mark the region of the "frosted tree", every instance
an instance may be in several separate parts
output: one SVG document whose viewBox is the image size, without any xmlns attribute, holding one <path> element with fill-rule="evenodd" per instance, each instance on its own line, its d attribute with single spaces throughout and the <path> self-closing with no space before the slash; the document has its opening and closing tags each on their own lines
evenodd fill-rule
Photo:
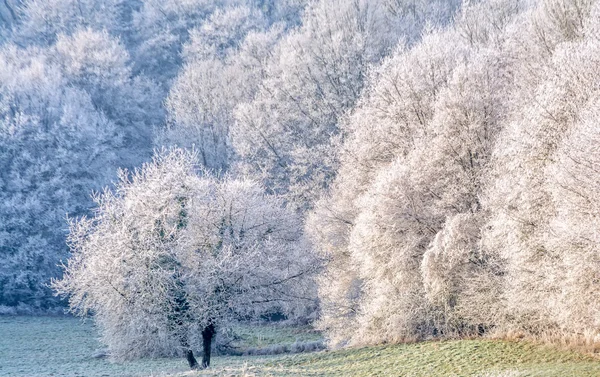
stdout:
<svg viewBox="0 0 600 377">
<path fill-rule="evenodd" d="M 0 162 L 3 168 L 0 174 L 0 251 L 3 260 L 0 266 L 1 304 L 13 306 L 22 303 L 38 308 L 53 304 L 50 294 L 43 284 L 58 273 L 56 265 L 61 257 L 66 256 L 64 220 L 66 214 L 80 215 L 86 212 L 90 205 L 86 192 L 99 187 L 98 183 L 107 181 L 115 164 L 114 150 L 121 142 L 114 123 L 95 108 L 91 97 L 85 91 L 69 85 L 58 67 L 43 49 L 36 48 L 22 49 L 9 45 L 0 49 L 0 123 Z"/>
<path fill-rule="evenodd" d="M 550 1 L 539 4 L 519 26 L 511 37 L 515 52 L 519 54 L 517 80 L 522 83 L 514 118 L 508 123 L 494 152 L 493 180 L 486 192 L 484 205 L 493 213 L 484 230 L 485 247 L 505 258 L 507 271 L 504 292 L 509 319 L 504 325 L 512 331 L 521 331 L 537 336 L 550 332 L 570 337 L 577 333 L 593 333 L 591 326 L 583 330 L 581 324 L 589 313 L 597 310 L 592 303 L 583 309 L 578 297 L 589 297 L 589 281 L 572 278 L 577 274 L 569 255 L 578 255 L 583 259 L 589 258 L 589 254 L 573 245 L 563 231 L 558 233 L 556 219 L 565 216 L 575 218 L 586 215 L 577 212 L 574 197 L 566 194 L 567 187 L 579 190 L 565 180 L 572 166 L 565 158 L 566 148 L 572 147 L 570 135 L 579 133 L 580 122 L 584 124 L 594 115 L 587 110 L 597 94 L 594 75 L 598 63 L 597 58 L 598 38 L 594 28 L 597 22 L 591 2 L 571 2 Z M 562 313 L 569 312 L 565 292 L 571 292 L 577 308 L 573 313 L 578 322 L 566 322 Z M 573 227 L 573 234 L 577 234 L 581 228 Z M 565 191 L 557 189 L 564 185 Z"/>
<path fill-rule="evenodd" d="M 181 54 L 182 45 L 189 39 L 189 31 L 203 22 L 223 1 L 196 0 L 186 1 L 166 1 L 150 0 L 142 2 L 141 7 L 132 14 L 132 23 L 134 32 L 131 36 L 132 54 L 134 58 L 136 72 L 143 72 L 153 77 L 163 85 L 163 89 L 167 92 L 171 80 L 176 76 L 178 68 L 182 65 Z"/>
<path fill-rule="evenodd" d="M 235 150 L 241 157 L 240 170 L 258 176 L 271 191 L 285 194 L 298 208 L 305 209 L 311 207 L 313 202 L 334 177 L 337 164 L 331 145 L 340 135 L 338 121 L 355 103 L 361 93 L 368 68 L 382 59 L 401 37 L 410 39 L 419 32 L 418 28 L 407 30 L 403 28 L 412 18 L 403 18 L 390 10 L 385 1 L 355 1 L 337 0 L 315 2 L 308 7 L 304 14 L 301 27 L 284 38 L 274 51 L 273 57 L 269 60 L 261 87 L 254 100 L 240 105 L 236 111 L 236 124 L 232 131 Z"/>
<path fill-rule="evenodd" d="M 304 1 L 251 1 L 232 3 L 216 10 L 200 25 L 189 31 L 189 40 L 184 44 L 182 56 L 185 63 L 171 87 L 166 104 L 169 114 L 166 129 L 157 135 L 156 145 L 174 145 L 182 147 L 194 147 L 200 154 L 202 162 L 208 168 L 225 171 L 230 169 L 237 158 L 231 140 L 231 131 L 235 121 L 234 110 L 241 103 L 252 101 L 259 89 L 266 72 L 267 64 L 277 43 L 298 21 L 298 12 L 303 8 Z"/>
<path fill-rule="evenodd" d="M 198 160 L 194 154 L 176 149 L 160 152 L 153 160 L 132 174 L 123 171 L 114 191 L 106 190 L 95 198 L 98 205 L 94 218 L 82 218 L 71 223 L 69 242 L 73 255 L 66 267 L 63 279 L 53 284 L 59 293 L 69 295 L 70 308 L 79 315 L 92 313 L 112 356 L 118 360 L 143 356 L 185 353 L 191 368 L 198 368 L 192 349 L 200 333 L 202 337 L 203 357 L 201 367 L 208 367 L 210 362 L 210 346 L 217 329 L 237 320 L 252 318 L 275 310 L 290 313 L 314 304 L 314 287 L 312 277 L 320 265 L 303 241 L 300 218 L 287 210 L 279 198 L 265 195 L 262 187 L 253 181 L 244 179 L 215 178 L 198 169 Z"/>
<path fill-rule="evenodd" d="M 164 121 L 164 113 L 161 102 L 161 92 L 157 84 L 144 75 L 133 75 L 131 58 L 124 45 L 106 32 L 96 32 L 90 29 L 78 29 L 71 35 L 59 34 L 55 47 L 55 58 L 60 65 L 67 84 L 80 88 L 88 93 L 97 109 L 101 111 L 117 125 L 119 135 L 124 143 L 116 152 L 119 158 L 118 166 L 132 168 L 151 158 L 155 127 Z"/>
<path fill-rule="evenodd" d="M 132 13 L 132 30 L 129 43 L 132 47 L 132 55 L 136 64 L 134 72 L 143 72 L 159 81 L 167 91 L 183 62 L 183 47 L 190 39 L 192 33 L 201 34 L 203 29 L 208 40 L 216 42 L 218 38 L 224 38 L 237 43 L 234 33 L 230 34 L 231 28 L 244 30 L 249 24 L 266 21 L 270 24 L 282 19 L 291 24 L 297 23 L 298 13 L 302 10 L 304 0 L 269 1 L 239 0 L 212 0 L 166 1 L 148 0 Z M 250 18 L 242 14 L 251 9 Z M 213 51 L 219 55 L 222 51 Z"/>
<path fill-rule="evenodd" d="M 394 341 L 475 331 L 493 324 L 493 318 L 481 315 L 497 305 L 494 294 L 499 292 L 500 265 L 479 247 L 479 227 L 486 218 L 480 200 L 486 182 L 492 151 L 510 109 L 508 102 L 514 81 L 511 60 L 491 47 L 500 41 L 497 37 L 471 41 L 455 29 L 447 31 L 432 31 L 411 49 L 401 48 L 372 75 L 373 82 L 364 98 L 344 125 L 347 135 L 340 154 L 341 166 L 329 196 L 318 202 L 315 212 L 309 216 L 309 228 L 323 251 L 330 259 L 320 290 L 324 309 L 321 325 L 329 330 L 333 343 Z"/>
<path fill-rule="evenodd" d="M 284 31 L 282 24 L 265 31 L 267 24 L 262 15 L 255 10 L 245 7 L 234 7 L 222 12 L 217 12 L 200 28 L 191 32 L 191 38 L 184 48 L 186 63 L 171 89 L 166 103 L 169 113 L 167 129 L 157 137 L 157 144 L 185 147 L 194 147 L 199 153 L 202 162 L 207 168 L 224 171 L 229 169 L 233 156 L 230 135 L 234 109 L 240 102 L 250 100 L 257 90 L 264 71 L 263 65 L 272 48 Z"/>
<path fill-rule="evenodd" d="M 563 332 L 580 334 L 586 342 L 591 344 L 598 339 L 600 332 L 600 285 L 597 277 L 600 270 L 600 257 L 598 253 L 600 226 L 598 222 L 600 190 L 600 183 L 598 176 L 600 165 L 600 156 L 598 150 L 600 144 L 598 123 L 600 119 L 598 94 L 596 92 L 579 114 L 579 119 L 568 132 L 556 154 L 556 159 L 547 171 L 549 190 L 556 208 L 556 214 L 550 221 L 546 247 L 556 253 L 560 253 L 559 269 L 553 272 L 555 278 L 561 282 L 561 288 L 553 302 L 553 318 Z"/>
<path fill-rule="evenodd" d="M 397 155 L 402 156 L 414 147 L 414 140 L 424 133 L 433 116 L 433 105 L 439 92 L 448 80 L 461 50 L 450 41 L 457 39 L 451 36 L 444 38 L 439 33 L 424 37 L 423 42 L 410 51 L 400 49 L 382 65 L 373 78 L 378 81 L 369 88 L 368 95 L 359 105 L 352 116 L 344 125 L 348 135 L 340 153 L 340 169 L 329 196 L 318 202 L 314 214 L 310 215 L 308 223 L 311 234 L 319 240 L 317 244 L 330 259 L 328 270 L 320 287 L 323 309 L 322 326 L 330 329 L 333 342 L 340 342 L 348 339 L 355 330 L 348 326 L 348 321 L 355 322 L 363 296 L 357 296 L 356 286 L 364 286 L 359 262 L 350 250 L 350 235 L 357 226 L 357 218 L 360 213 L 359 198 L 364 195 L 379 173 L 385 180 L 384 172 L 379 172 L 380 167 L 389 165 Z M 359 240 L 355 234 L 355 243 Z M 339 280 L 337 276 L 346 276 Z"/>
<path fill-rule="evenodd" d="M 223 60 L 233 50 L 235 50 L 244 39 L 248 32 L 254 30 L 262 30 L 267 28 L 268 22 L 263 13 L 256 9 L 251 8 L 247 6 L 239 6 L 216 10 L 201 26 L 190 31 L 190 40 L 185 47 L 184 54 L 188 61 L 195 60 L 218 59 Z"/>
<path fill-rule="evenodd" d="M 267 18 L 273 22 L 284 22 L 291 25 L 296 25 L 299 23 L 301 14 L 304 9 L 311 0 L 243 0 L 237 2 L 237 5 L 249 6 L 262 12 Z"/>
<path fill-rule="evenodd" d="M 122 0 L 23 0 L 17 13 L 18 21 L 14 27 L 13 38 L 21 44 L 32 44 L 51 45 L 59 34 L 70 34 L 79 28 L 92 28 L 96 30 L 108 30 L 116 34 L 123 30 L 122 15 L 122 9 L 127 2 Z"/>
<path fill-rule="evenodd" d="M 93 205 L 87 193 L 109 182 L 118 166 L 132 167 L 151 157 L 153 126 L 161 121 L 163 115 L 156 85 L 142 76 L 133 76 L 129 55 L 122 44 L 106 32 L 96 32 L 89 29 L 77 29 L 71 34 L 56 35 L 56 43 L 50 46 L 21 48 L 9 44 L 0 51 L 2 65 L 0 98 L 3 104 L 0 137 L 4 170 L 2 174 L 2 235 L 6 260 L 1 274 L 6 288 L 3 304 L 16 305 L 20 302 L 36 307 L 45 307 L 51 303 L 55 304 L 44 285 L 50 277 L 60 273 L 56 266 L 60 258 L 66 258 L 64 219 L 66 215 L 81 216 Z M 16 272 L 15 263 L 22 263 L 21 272 Z"/>
</svg>

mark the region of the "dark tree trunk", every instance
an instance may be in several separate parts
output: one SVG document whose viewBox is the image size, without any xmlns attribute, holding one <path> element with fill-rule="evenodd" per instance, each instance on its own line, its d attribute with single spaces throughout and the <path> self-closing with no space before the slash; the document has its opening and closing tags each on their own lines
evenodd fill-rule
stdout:
<svg viewBox="0 0 600 377">
<path fill-rule="evenodd" d="M 199 365 L 196 359 L 193 354 L 193 351 L 190 349 L 189 348 L 186 352 L 186 356 L 189 366 L 192 370 L 196 370 L 199 369 Z"/>
<path fill-rule="evenodd" d="M 210 362 L 211 350 L 212 340 L 215 334 L 215 326 L 211 323 L 203 329 L 202 333 L 203 343 L 203 349 L 202 368 L 207 368 L 210 366 Z"/>
</svg>

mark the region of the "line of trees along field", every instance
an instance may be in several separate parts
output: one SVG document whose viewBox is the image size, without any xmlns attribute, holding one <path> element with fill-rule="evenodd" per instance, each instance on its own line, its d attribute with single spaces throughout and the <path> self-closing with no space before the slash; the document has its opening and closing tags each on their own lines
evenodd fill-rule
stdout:
<svg viewBox="0 0 600 377">
<path fill-rule="evenodd" d="M 9 0 L 0 5 L 0 264 L 0 306 L 8 311 L 10 307 L 45 309 L 61 304 L 48 286 L 51 277 L 77 313 L 93 312 L 114 357 L 122 358 L 167 354 L 193 348 L 192 332 L 209 334 L 213 327 L 275 311 L 301 316 L 318 306 L 318 322 L 333 346 L 509 332 L 588 342 L 600 342 L 600 5 L 594 0 L 490 0 L 486 1 L 368 0 L 143 0 Z M 114 187 L 92 196 L 115 180 Z"/>
</svg>

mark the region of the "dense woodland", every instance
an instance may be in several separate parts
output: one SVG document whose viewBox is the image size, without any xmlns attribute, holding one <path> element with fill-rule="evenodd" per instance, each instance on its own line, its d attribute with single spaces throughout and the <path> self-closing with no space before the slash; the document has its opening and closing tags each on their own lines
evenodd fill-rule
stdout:
<svg viewBox="0 0 600 377">
<path fill-rule="evenodd" d="M 167 354 L 177 347 L 168 342 L 191 343 L 189 321 L 202 328 L 276 311 L 314 318 L 333 345 L 391 342 L 446 337 L 517 333 L 556 340 L 600 342 L 600 1 L 590 0 L 113 0 L 5 0 L 0 8 L 0 306 L 36 311 L 64 305 L 49 286 L 70 297 L 70 305 L 77 313 L 94 313 L 115 358 Z M 163 313 L 164 302 L 173 302 L 168 313 Z M 139 315 L 150 320 L 139 326 Z"/>
</svg>

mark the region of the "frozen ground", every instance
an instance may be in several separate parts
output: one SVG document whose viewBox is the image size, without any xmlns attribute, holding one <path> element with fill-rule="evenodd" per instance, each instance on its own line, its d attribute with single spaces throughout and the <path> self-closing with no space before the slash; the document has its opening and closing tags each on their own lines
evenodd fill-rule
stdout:
<svg viewBox="0 0 600 377">
<path fill-rule="evenodd" d="M 97 334 L 91 321 L 84 322 L 73 317 L 52 317 L 0 316 L 0 376 L 23 377 L 106 377 L 161 376 L 179 374 L 189 371 L 184 359 L 157 359 L 128 362 L 123 364 L 114 364 L 105 359 L 99 359 L 92 357 L 102 346 L 96 339 Z M 322 336 L 307 328 L 295 328 L 274 326 L 244 327 L 236 328 L 237 339 L 232 345 L 254 353 L 264 349 L 279 348 L 272 345 L 284 345 L 292 349 L 295 344 L 311 344 L 320 340 Z M 221 365 L 235 365 L 247 363 L 261 363 L 273 357 L 213 357 L 213 363 Z"/>
<path fill-rule="evenodd" d="M 123 364 L 113 364 L 104 359 L 96 359 L 92 357 L 95 351 L 102 348 L 96 339 L 96 334 L 91 322 L 82 323 L 79 319 L 64 317 L 0 317 L 0 376 L 39 377 L 51 376 L 56 377 L 94 377 L 103 376 L 108 377 L 123 376 L 160 376 L 166 373 L 182 372 L 186 370 L 184 361 L 177 359 L 164 359 L 139 361 Z"/>
</svg>

